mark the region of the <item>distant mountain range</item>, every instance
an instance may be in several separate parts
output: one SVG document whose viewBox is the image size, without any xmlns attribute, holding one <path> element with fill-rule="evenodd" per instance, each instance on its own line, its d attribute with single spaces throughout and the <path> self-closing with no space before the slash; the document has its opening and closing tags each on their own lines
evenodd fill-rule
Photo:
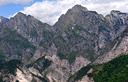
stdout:
<svg viewBox="0 0 128 82">
<path fill-rule="evenodd" d="M 61 15 L 57 22 L 52 26 L 42 22 L 30 15 L 27 15 L 20 12 L 13 17 L 9 19 L 0 16 L 0 82 L 99 82 L 103 80 L 96 80 L 100 77 L 93 71 L 99 67 L 103 64 L 108 62 L 117 57 L 128 54 L 128 13 L 123 13 L 119 11 L 113 10 L 108 15 L 104 16 L 99 14 L 95 11 L 91 11 L 86 8 L 79 5 L 75 5 L 74 7 L 68 10 L 66 14 Z M 93 74 L 98 76 L 90 77 L 86 74 Z M 110 79 L 105 82 L 112 81 Z M 125 82 L 121 80 L 120 82 Z"/>
</svg>

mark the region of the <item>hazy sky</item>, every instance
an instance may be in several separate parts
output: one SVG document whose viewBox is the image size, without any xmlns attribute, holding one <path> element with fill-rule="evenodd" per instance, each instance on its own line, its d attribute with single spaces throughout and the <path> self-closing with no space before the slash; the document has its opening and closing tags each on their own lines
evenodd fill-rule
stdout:
<svg viewBox="0 0 128 82">
<path fill-rule="evenodd" d="M 14 15 L 18 12 L 20 11 L 26 14 L 28 14 L 32 15 L 38 19 L 46 23 L 53 24 L 57 21 L 61 14 L 67 13 L 66 12 L 67 10 L 77 4 L 80 4 L 85 7 L 89 10 L 97 11 L 98 13 L 103 14 L 105 15 L 110 13 L 111 10 L 119 10 L 123 12 L 128 12 L 128 0 L 0 0 L 0 16 L 9 17 Z"/>
</svg>

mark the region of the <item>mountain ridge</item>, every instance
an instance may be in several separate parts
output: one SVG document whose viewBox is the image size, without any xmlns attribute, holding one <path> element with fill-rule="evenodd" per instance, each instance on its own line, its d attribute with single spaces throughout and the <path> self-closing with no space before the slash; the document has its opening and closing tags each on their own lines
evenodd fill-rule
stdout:
<svg viewBox="0 0 128 82">
<path fill-rule="evenodd" d="M 76 78 L 75 74 L 83 68 L 93 63 L 94 64 L 98 64 L 107 62 L 118 56 L 123 53 L 127 53 L 128 48 L 127 43 L 127 39 L 128 15 L 127 13 L 123 13 L 119 11 L 113 10 L 108 15 L 104 16 L 100 14 L 99 14 L 95 11 L 91 11 L 86 8 L 81 6 L 82 5 L 75 5 L 75 6 L 68 10 L 66 14 L 63 14 L 53 26 L 48 25 L 47 23 L 43 23 L 37 19 L 30 15 L 26 15 L 21 12 L 18 13 L 13 17 L 4 22 L 0 22 L 0 27 L 2 27 L 0 31 L 0 55 L 3 56 L 4 54 L 6 61 L 0 60 L 9 64 L 9 60 L 14 60 L 21 61 L 23 65 L 16 64 L 17 67 L 14 69 L 18 70 L 14 72 L 18 75 L 10 74 L 8 74 L 7 70 L 1 69 L 0 72 L 1 73 L 5 70 L 5 75 L 8 75 L 9 77 L 4 77 L 6 76 L 0 74 L 0 79 L 1 79 L 6 82 L 11 79 L 10 78 L 10 76 L 14 76 L 13 77 L 13 81 L 28 82 L 33 82 L 33 80 L 36 82 L 41 82 L 42 79 L 46 81 L 47 82 L 68 82 L 69 78 L 74 75 L 73 79 L 75 76 Z M 14 63 L 14 67 L 15 65 L 15 61 L 13 61 Z M 27 75 L 31 76 L 29 77 L 25 76 Z M 22 77 L 19 76 L 20 73 Z"/>
</svg>

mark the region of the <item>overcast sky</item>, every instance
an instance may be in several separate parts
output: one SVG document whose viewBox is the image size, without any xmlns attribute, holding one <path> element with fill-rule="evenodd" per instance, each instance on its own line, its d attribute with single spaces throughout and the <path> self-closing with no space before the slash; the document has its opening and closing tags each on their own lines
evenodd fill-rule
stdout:
<svg viewBox="0 0 128 82">
<path fill-rule="evenodd" d="M 57 21 L 61 14 L 67 13 L 66 12 L 67 10 L 77 4 L 80 4 L 85 7 L 89 10 L 97 11 L 99 13 L 104 15 L 109 14 L 111 10 L 119 10 L 123 12 L 128 12 L 128 0 L 0 0 L 0 15 L 7 17 L 12 16 L 16 13 L 20 11 L 24 12 L 23 13 L 32 15 L 43 22 L 48 23 L 52 25 L 53 24 Z"/>
</svg>

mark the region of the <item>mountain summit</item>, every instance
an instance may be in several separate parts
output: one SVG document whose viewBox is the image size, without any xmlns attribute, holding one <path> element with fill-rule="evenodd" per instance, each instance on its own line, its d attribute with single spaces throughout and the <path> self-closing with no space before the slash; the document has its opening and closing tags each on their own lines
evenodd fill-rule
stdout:
<svg viewBox="0 0 128 82">
<path fill-rule="evenodd" d="M 20 12 L 13 17 L 9 19 L 4 18 L 0 17 L 0 54 L 0 82 L 57 82 L 82 82 L 86 82 L 86 80 L 92 81 L 87 73 L 91 74 L 89 70 L 94 68 L 92 67 L 96 65 L 105 63 L 123 54 L 124 53 L 128 53 L 128 45 L 127 47 L 128 41 L 128 13 L 123 13 L 119 11 L 114 10 L 104 17 L 103 15 L 99 14 L 95 11 L 91 11 L 84 7 L 80 5 L 75 5 L 59 18 L 55 25 L 51 26 L 47 24 L 42 22 L 30 15 L 27 15 Z"/>
<path fill-rule="evenodd" d="M 71 11 L 75 13 L 82 11 L 84 12 L 89 10 L 88 9 L 80 5 L 76 5 L 70 9 L 68 10 Z"/>
</svg>

